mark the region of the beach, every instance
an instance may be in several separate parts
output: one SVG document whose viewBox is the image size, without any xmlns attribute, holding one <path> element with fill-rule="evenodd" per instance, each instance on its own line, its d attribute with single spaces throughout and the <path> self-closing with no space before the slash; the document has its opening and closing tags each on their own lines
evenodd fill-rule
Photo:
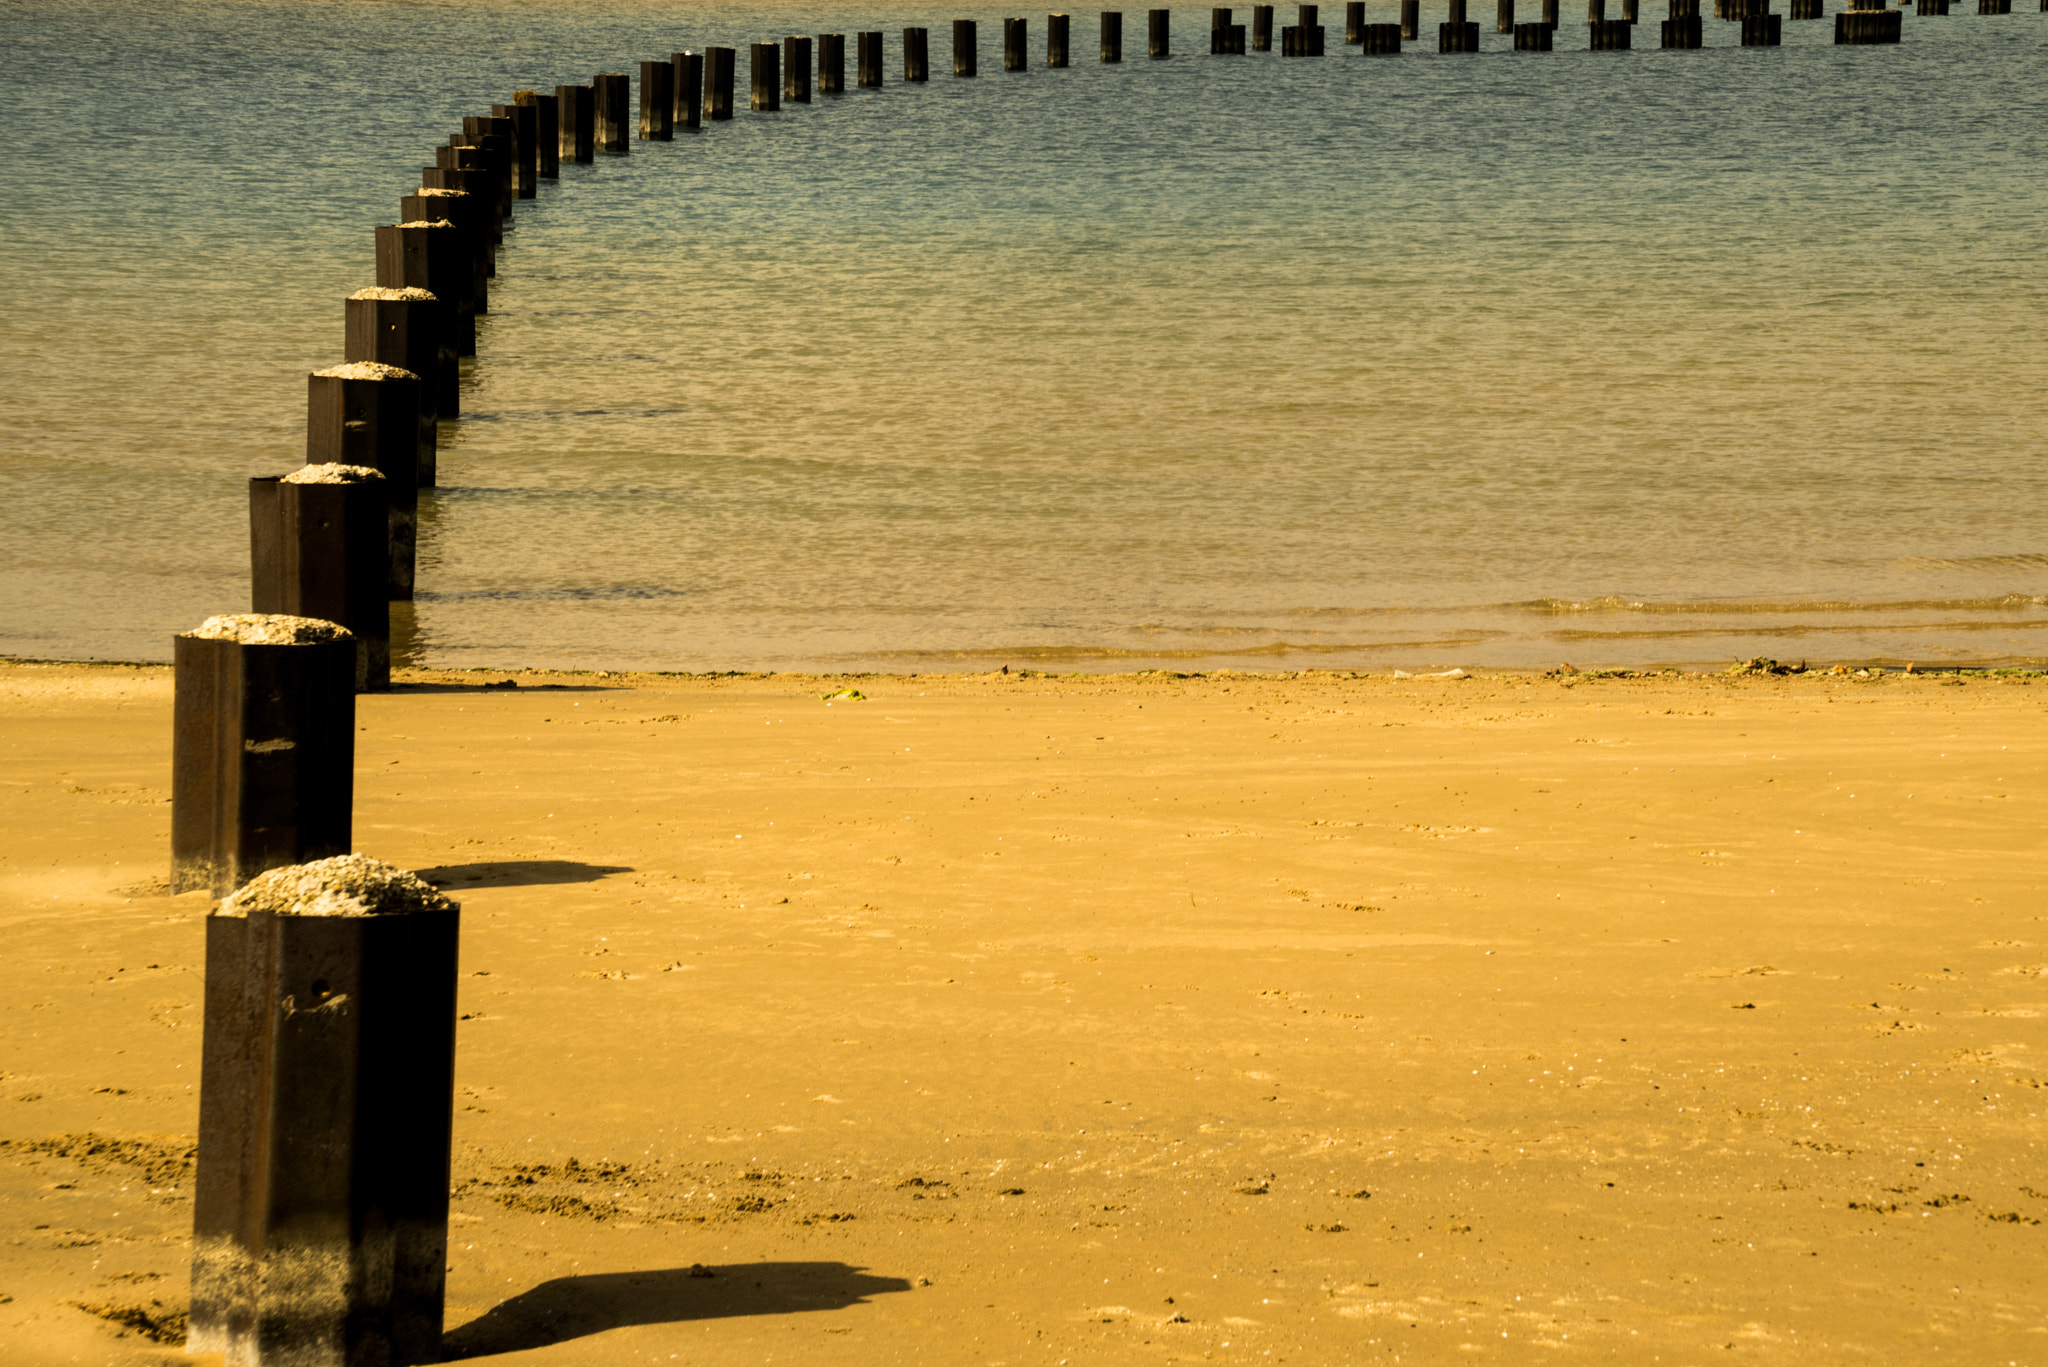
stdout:
<svg viewBox="0 0 2048 1367">
<path fill-rule="evenodd" d="M 2040 1362 L 2048 1351 L 2048 1188 L 2040 1145 L 2048 957 L 2041 866 L 2048 689 L 2035 675 L 1717 675 L 655 675 L 412 671 L 358 703 L 355 848 L 437 881 L 463 906 L 448 1324 L 450 1353 L 507 1362 L 1094 1363 L 1206 1361 Z M 204 894 L 167 896 L 171 674 L 163 667 L 0 664 L 1 1002 L 0 1357 L 13 1364 L 179 1361 L 198 1083 Z"/>
</svg>

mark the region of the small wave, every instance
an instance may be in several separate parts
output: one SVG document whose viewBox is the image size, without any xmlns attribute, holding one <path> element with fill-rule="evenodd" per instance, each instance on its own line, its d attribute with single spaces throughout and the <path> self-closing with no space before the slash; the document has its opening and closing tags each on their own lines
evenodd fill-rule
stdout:
<svg viewBox="0 0 2048 1367">
<path fill-rule="evenodd" d="M 1502 609 L 1554 616 L 1624 613 L 1701 616 L 1818 613 L 1940 612 L 2008 612 L 2048 606 L 2048 596 L 2011 593 L 1993 597 L 1915 600 L 1856 601 L 1852 600 L 1735 601 L 1660 601 L 1601 596 L 1578 600 L 1542 599 L 1500 605 Z"/>
<path fill-rule="evenodd" d="M 680 408 L 647 408 L 643 409 L 615 409 L 571 410 L 551 409 L 518 411 L 506 410 L 491 412 L 465 412 L 449 420 L 458 423 L 523 422 L 548 422 L 607 417 L 638 419 L 666 418 L 686 415 L 692 410 Z"/>
<path fill-rule="evenodd" d="M 1125 629 L 1142 637 L 1154 635 L 1199 638 L 1273 637 L 1279 635 L 1282 629 L 1271 625 L 1259 624 L 1236 625 L 1219 624 L 1141 623 Z M 1319 631 L 1304 627 L 1298 623 L 1289 623 L 1285 630 L 1293 635 L 1325 636 L 1338 634 L 1334 628 L 1329 631 Z"/>
<path fill-rule="evenodd" d="M 1005 648 L 914 649 L 855 652 L 838 659 L 885 660 L 1048 662 L 1115 660 L 1190 660 L 1236 658 L 1276 658 L 1292 655 L 1320 656 L 1352 653 L 1443 650 L 1468 647 L 1507 635 L 1499 632 L 1470 632 L 1436 639 L 1381 642 L 1319 643 L 1275 642 L 1264 645 L 1229 649 L 1175 648 L 1142 649 L 1110 646 L 1025 646 Z"/>
<path fill-rule="evenodd" d="M 2048 569 L 2048 553 L 2020 553 L 1971 557 L 1907 557 L 1894 562 L 1903 567 L 1977 570 L 2010 568 L 2039 571 Z"/>
<path fill-rule="evenodd" d="M 620 585 L 616 586 L 564 586 L 551 588 L 487 589 L 463 591 L 419 591 L 415 598 L 420 601 L 453 602 L 477 601 L 582 602 L 668 599 L 687 596 L 683 590 L 647 585 Z"/>
<path fill-rule="evenodd" d="M 1563 629 L 1542 633 L 1547 639 L 1571 642 L 1730 637 L 1789 638 L 1830 634 L 1922 633 L 2008 630 L 2015 631 L 2048 629 L 2048 620 L 1949 621 L 1926 623 L 1881 623 L 1863 622 L 1834 624 L 1746 625 L 1664 630 L 1606 631 Z"/>
</svg>

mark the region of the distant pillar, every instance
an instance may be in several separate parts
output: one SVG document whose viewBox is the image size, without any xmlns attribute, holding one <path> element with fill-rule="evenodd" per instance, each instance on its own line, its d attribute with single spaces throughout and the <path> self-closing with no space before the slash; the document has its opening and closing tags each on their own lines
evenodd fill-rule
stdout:
<svg viewBox="0 0 2048 1367">
<path fill-rule="evenodd" d="M 1346 28 L 1345 41 L 1347 45 L 1359 45 L 1363 43 L 1364 11 L 1364 0 L 1346 0 Z"/>
<path fill-rule="evenodd" d="M 978 74 L 976 24 L 974 20 L 955 20 L 952 24 L 953 56 L 954 75 L 959 78 L 975 78 Z"/>
<path fill-rule="evenodd" d="M 537 112 L 531 105 L 519 102 L 512 105 L 493 105 L 494 116 L 507 121 L 512 131 L 512 168 L 515 197 L 529 199 L 536 197 L 539 168 L 539 155 L 537 143 Z"/>
<path fill-rule="evenodd" d="M 622 73 L 604 73 L 594 78 L 593 87 L 596 112 L 596 149 L 611 154 L 625 154 L 631 150 L 631 123 L 630 78 Z"/>
<path fill-rule="evenodd" d="M 1069 15 L 1062 13 L 1048 14 L 1047 29 L 1047 67 L 1052 68 L 1067 68 L 1069 64 Z"/>
<path fill-rule="evenodd" d="M 1480 51 L 1479 40 L 1479 25 L 1475 22 L 1456 20 L 1439 25 L 1439 52 L 1444 54 L 1473 53 Z M 1453 4 L 1462 6 L 1463 0 L 1453 0 Z"/>
<path fill-rule="evenodd" d="M 591 163 L 594 159 L 595 137 L 595 109 L 594 92 L 591 86 L 558 85 L 555 92 L 558 106 L 559 126 L 559 159 L 573 163 Z"/>
<path fill-rule="evenodd" d="M 923 83 L 929 80 L 928 43 L 928 30 L 922 27 L 906 28 L 903 33 L 904 82 L 909 83 Z"/>
<path fill-rule="evenodd" d="M 1419 17 L 1419 0 L 1401 0 L 1400 19 L 1402 40 L 1413 41 L 1419 37 L 1420 22 Z M 1547 3 L 1554 3 L 1554 0 L 1546 0 Z"/>
<path fill-rule="evenodd" d="M 1271 51 L 1272 45 L 1274 7 L 1271 3 L 1253 6 L 1252 45 L 1253 51 Z"/>
<path fill-rule="evenodd" d="M 1512 34 L 1515 30 L 1515 0 L 1498 0 L 1496 32 Z"/>
<path fill-rule="evenodd" d="M 373 362 L 409 371 L 421 377 L 419 487 L 434 487 L 437 480 L 436 459 L 438 422 L 444 409 L 452 419 L 457 410 L 459 363 L 442 323 L 444 306 L 433 293 L 419 288 L 376 288 L 359 290 L 345 300 L 345 362 Z"/>
<path fill-rule="evenodd" d="M 883 34 L 879 31 L 862 31 L 857 34 L 857 79 L 861 88 L 880 88 L 884 82 Z"/>
<path fill-rule="evenodd" d="M 1165 59 L 1170 57 L 1170 9 L 1151 9 L 1148 13 L 1148 56 L 1152 59 Z"/>
<path fill-rule="evenodd" d="M 1028 46 L 1027 21 L 1023 18 L 1005 18 L 1004 23 L 1004 71 L 1011 72 L 1028 70 Z"/>
<path fill-rule="evenodd" d="M 1101 35 L 1101 62 L 1107 64 L 1117 64 L 1122 62 L 1122 13 L 1104 11 L 1100 15 Z"/>
<path fill-rule="evenodd" d="M 674 67 L 670 60 L 640 62 L 639 137 L 643 140 L 672 140 L 675 114 Z"/>
<path fill-rule="evenodd" d="M 531 91 L 515 91 L 515 102 L 534 109 L 534 144 L 536 155 L 536 170 L 538 178 L 554 179 L 559 177 L 560 138 L 559 101 L 554 94 L 541 94 Z"/>
<path fill-rule="evenodd" d="M 793 103 L 812 103 L 812 39 L 804 36 L 787 36 L 783 44 L 783 97 Z"/>
<path fill-rule="evenodd" d="M 410 600 L 414 595 L 418 476 L 420 379 L 414 373 L 387 365 L 360 361 L 312 373 L 308 378 L 307 463 L 364 466 L 380 471 L 386 479 L 389 501 L 390 549 L 387 591 L 391 599 Z"/>
<path fill-rule="evenodd" d="M 309 464 L 283 477 L 256 477 L 249 482 L 252 613 L 280 614 L 332 622 L 346 628 L 355 641 L 355 690 L 387 692 L 390 686 L 389 601 L 386 589 L 389 526 L 387 494 L 382 474 L 366 467 Z"/>
<path fill-rule="evenodd" d="M 672 53 L 670 61 L 675 99 L 674 126 L 684 128 L 701 128 L 703 108 L 703 57 L 700 53 L 685 51 Z"/>
<path fill-rule="evenodd" d="M 188 1349 L 222 1354 L 238 1367 L 290 1363 L 297 1367 L 365 1367 L 441 1361 L 445 1298 L 460 908 L 414 877 L 363 856 L 349 855 L 279 869 L 253 882 L 206 918 L 202 1051 Z"/>
<path fill-rule="evenodd" d="M 774 112 L 780 110 L 780 49 L 776 43 L 753 43 L 750 50 L 751 94 L 751 109 L 758 112 Z"/>
<path fill-rule="evenodd" d="M 845 90 L 845 43 L 843 34 L 823 34 L 818 36 L 818 89 L 820 94 L 843 94 Z"/>
<path fill-rule="evenodd" d="M 516 195 L 515 135 L 511 118 L 467 116 L 463 120 L 464 133 L 460 139 L 450 138 L 450 144 L 475 146 L 484 153 L 485 167 L 493 176 L 498 194 L 498 211 L 502 219 L 513 218 Z"/>
<path fill-rule="evenodd" d="M 444 220 L 455 226 L 467 282 L 464 288 L 469 315 L 489 313 L 489 278 L 493 274 L 498 222 L 490 204 L 488 172 L 426 168 L 422 172 L 422 189 L 400 200 L 405 222 Z M 465 339 L 473 345 L 473 336 Z M 449 296 L 437 289 L 444 299 Z"/>
<path fill-rule="evenodd" d="M 725 47 L 707 47 L 704 52 L 704 113 L 706 118 L 715 121 L 726 121 L 734 118 L 736 49 Z"/>
<path fill-rule="evenodd" d="M 1699 49 L 1703 47 L 1703 25 L 1699 10 L 1698 0 L 1670 0 L 1670 16 L 1661 23 L 1661 47 L 1669 49 Z"/>
<path fill-rule="evenodd" d="M 452 219 L 472 236 L 486 266 L 486 275 L 494 273 L 495 248 L 502 240 L 503 216 L 500 210 L 500 182 L 496 172 L 481 163 L 485 155 L 482 149 L 467 147 L 444 147 L 436 149 L 437 166 L 422 169 L 421 181 L 424 188 L 461 192 L 469 197 L 463 207 L 466 217 Z"/>
<path fill-rule="evenodd" d="M 208 890 L 221 896 L 268 869 L 349 852 L 351 846 L 356 662 L 356 644 L 339 625 L 302 617 L 220 616 L 174 638 L 172 891 Z"/>
</svg>

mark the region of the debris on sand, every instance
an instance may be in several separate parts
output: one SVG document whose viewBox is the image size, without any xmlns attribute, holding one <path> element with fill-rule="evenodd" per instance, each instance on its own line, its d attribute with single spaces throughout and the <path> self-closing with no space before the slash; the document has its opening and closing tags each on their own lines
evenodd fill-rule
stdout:
<svg viewBox="0 0 2048 1367">
<path fill-rule="evenodd" d="M 1804 660 L 1796 665 L 1782 664 L 1777 660 L 1764 657 L 1754 657 L 1747 660 L 1734 662 L 1725 673 L 1740 676 L 1762 675 L 1779 676 L 1805 673 L 1807 668 Z"/>
</svg>

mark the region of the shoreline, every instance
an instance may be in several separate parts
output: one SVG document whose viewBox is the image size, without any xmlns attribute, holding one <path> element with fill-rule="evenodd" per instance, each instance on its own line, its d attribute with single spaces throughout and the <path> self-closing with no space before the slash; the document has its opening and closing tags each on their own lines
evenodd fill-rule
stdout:
<svg viewBox="0 0 2048 1367">
<path fill-rule="evenodd" d="M 1275 680 L 1358 680 L 1408 678 L 1536 679 L 1781 678 L 1859 677 L 1918 677 L 1940 675 L 1993 678 L 2048 675 L 2048 657 L 1929 663 L 1913 660 L 1800 661 L 1795 663 L 1759 657 L 1718 668 L 1669 665 L 1644 668 L 1564 665 L 1552 668 L 1438 664 L 1368 670 L 1335 668 L 1261 669 L 1226 667 L 1203 670 L 1146 669 L 1065 671 L 1003 666 L 979 670 L 673 670 L 578 668 L 508 665 L 454 666 L 393 665 L 394 691 L 406 683 L 430 682 L 439 677 L 489 674 L 584 677 L 629 680 L 923 679 L 1023 678 L 1115 680 L 1149 678 L 1194 679 L 1242 677 Z M 171 670 L 171 661 L 37 657 L 0 654 L 0 667 Z"/>
</svg>

